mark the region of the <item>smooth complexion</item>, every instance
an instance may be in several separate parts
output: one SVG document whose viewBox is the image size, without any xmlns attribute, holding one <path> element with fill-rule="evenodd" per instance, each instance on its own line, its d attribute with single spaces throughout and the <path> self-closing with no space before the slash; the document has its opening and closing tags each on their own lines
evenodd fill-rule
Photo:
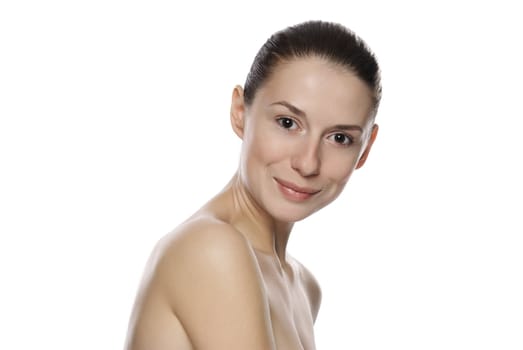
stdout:
<svg viewBox="0 0 523 350">
<path fill-rule="evenodd" d="M 379 129 L 373 122 L 373 108 L 371 90 L 355 75 L 346 69 L 320 58 L 310 57 L 281 62 L 258 91 L 251 105 L 245 105 L 241 86 L 233 90 L 231 109 L 231 123 L 234 131 L 243 140 L 239 169 L 228 185 L 189 219 L 159 243 L 149 263 L 131 320 L 127 349 L 260 349 L 315 349 L 313 326 L 320 306 L 321 294 L 317 281 L 306 268 L 285 252 L 293 224 L 329 204 L 340 194 L 354 169 L 363 166 Z"/>
<path fill-rule="evenodd" d="M 275 251 L 283 261 L 288 236 L 292 223 L 301 220 L 330 203 L 340 194 L 353 171 L 363 165 L 377 134 L 378 128 L 370 117 L 373 109 L 371 90 L 356 75 L 346 69 L 319 58 L 308 58 L 281 63 L 275 70 L 272 76 L 258 92 L 251 106 L 244 106 L 241 87 L 234 89 L 231 113 L 232 127 L 243 142 L 239 174 L 241 179 L 238 192 L 246 192 L 262 217 L 266 216 L 273 223 L 261 225 L 269 228 L 277 224 L 286 228 L 274 236 L 274 242 L 281 244 L 274 246 L 265 245 L 264 250 Z M 293 191 L 292 188 L 306 188 L 302 191 Z M 267 239 L 271 244 L 273 239 Z"/>
</svg>

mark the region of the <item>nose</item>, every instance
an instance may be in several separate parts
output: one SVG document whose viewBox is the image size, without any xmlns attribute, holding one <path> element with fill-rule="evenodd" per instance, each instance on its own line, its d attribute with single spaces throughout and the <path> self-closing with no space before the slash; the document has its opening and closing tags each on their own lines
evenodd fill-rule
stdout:
<svg viewBox="0 0 523 350">
<path fill-rule="evenodd" d="M 296 146 L 296 150 L 291 160 L 291 165 L 294 170 L 304 177 L 309 177 L 318 175 L 320 172 L 321 161 L 320 158 L 320 147 L 318 142 L 314 142 L 311 140 L 306 141 Z"/>
</svg>

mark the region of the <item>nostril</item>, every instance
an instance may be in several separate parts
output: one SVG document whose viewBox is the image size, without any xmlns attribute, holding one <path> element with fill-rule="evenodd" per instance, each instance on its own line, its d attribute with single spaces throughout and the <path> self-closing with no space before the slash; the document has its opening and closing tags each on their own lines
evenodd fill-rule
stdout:
<svg viewBox="0 0 523 350">
<path fill-rule="evenodd" d="M 292 169 L 299 173 L 301 176 L 306 177 L 314 176 L 319 174 L 320 168 L 320 163 L 319 159 L 307 159 L 301 158 L 303 159 L 296 160 L 292 165 Z"/>
<path fill-rule="evenodd" d="M 321 163 L 320 152 L 321 140 L 318 140 L 310 138 L 304 138 L 301 147 L 297 147 L 293 156 L 291 160 L 291 165 L 292 169 L 299 173 L 303 177 L 308 177 L 318 175 L 320 171 Z"/>
</svg>

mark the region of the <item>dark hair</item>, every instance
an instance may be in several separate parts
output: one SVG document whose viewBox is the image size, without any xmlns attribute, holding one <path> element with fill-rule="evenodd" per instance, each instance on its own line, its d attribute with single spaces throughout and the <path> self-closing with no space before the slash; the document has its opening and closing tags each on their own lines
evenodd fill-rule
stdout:
<svg viewBox="0 0 523 350">
<path fill-rule="evenodd" d="M 258 89 L 263 85 L 280 62 L 292 59 L 315 56 L 326 59 L 355 73 L 360 79 L 366 83 L 373 92 L 374 102 L 374 116 L 377 111 L 381 97 L 380 71 L 376 58 L 364 41 L 353 32 L 340 24 L 321 21 L 308 21 L 277 32 L 269 38 L 257 53 L 246 80 L 244 88 L 244 98 L 247 105 L 251 104 Z"/>
</svg>

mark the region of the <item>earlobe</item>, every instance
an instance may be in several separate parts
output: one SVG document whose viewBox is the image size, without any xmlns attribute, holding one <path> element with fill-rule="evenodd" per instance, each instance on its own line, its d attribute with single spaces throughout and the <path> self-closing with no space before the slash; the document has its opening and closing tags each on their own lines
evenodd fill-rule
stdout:
<svg viewBox="0 0 523 350">
<path fill-rule="evenodd" d="M 366 147 L 364 151 L 360 157 L 356 166 L 356 170 L 362 167 L 365 163 L 372 146 L 377 136 L 379 128 L 377 124 L 374 124 Z"/>
<path fill-rule="evenodd" d="M 233 90 L 231 101 L 230 118 L 232 127 L 234 132 L 242 139 L 244 134 L 244 126 L 245 106 L 243 94 L 243 88 L 237 84 Z"/>
</svg>

